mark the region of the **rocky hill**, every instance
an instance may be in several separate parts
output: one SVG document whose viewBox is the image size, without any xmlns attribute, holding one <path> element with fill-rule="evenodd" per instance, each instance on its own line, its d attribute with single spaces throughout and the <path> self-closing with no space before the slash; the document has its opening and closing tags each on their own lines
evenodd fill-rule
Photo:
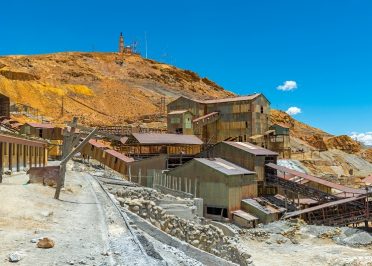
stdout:
<svg viewBox="0 0 372 266">
<path fill-rule="evenodd" d="M 165 64 L 142 58 L 140 55 L 126 55 L 122 56 L 115 53 L 93 53 L 68 52 L 62 53 L 28 56 L 6 56 L 0 57 L 0 92 L 9 96 L 14 103 L 20 103 L 39 109 L 39 113 L 49 118 L 55 122 L 70 120 L 72 115 L 79 116 L 81 122 L 92 125 L 102 125 L 130 123 L 145 115 L 153 115 L 160 114 L 160 105 L 162 96 L 168 102 L 181 95 L 196 98 L 208 99 L 234 96 L 232 92 L 227 91 L 206 77 L 202 78 L 192 71 L 184 70 Z M 284 124 L 290 127 L 292 136 L 303 141 L 316 149 L 325 150 L 334 148 L 354 153 L 360 151 L 360 145 L 347 136 L 335 137 L 321 130 L 297 121 L 283 111 L 271 110 L 271 122 Z"/>
<path fill-rule="evenodd" d="M 138 55 L 126 55 L 122 57 L 115 53 L 88 53 L 73 52 L 30 56 L 10 56 L 0 57 L 0 92 L 7 95 L 15 102 L 28 105 L 38 109 L 41 113 L 50 117 L 54 120 L 68 120 L 72 114 L 80 116 L 80 120 L 88 124 L 104 124 L 121 123 L 132 120 L 142 115 L 159 113 L 161 97 L 165 96 L 167 101 L 179 95 L 203 98 L 215 98 L 232 96 L 234 94 L 225 90 L 207 78 L 200 77 L 192 71 L 182 70 L 172 66 L 145 59 Z M 62 97 L 63 99 L 65 117 L 61 117 Z"/>
<path fill-rule="evenodd" d="M 327 150 L 336 149 L 344 151 L 348 153 L 355 153 L 360 152 L 362 148 L 360 144 L 352 139 L 348 136 L 344 135 L 340 136 L 334 136 L 317 128 L 308 125 L 296 120 L 283 111 L 275 110 L 271 110 L 270 117 L 271 123 L 277 123 L 282 124 L 290 128 L 291 136 L 298 139 L 303 141 L 309 145 L 314 149 L 319 150 Z"/>
</svg>

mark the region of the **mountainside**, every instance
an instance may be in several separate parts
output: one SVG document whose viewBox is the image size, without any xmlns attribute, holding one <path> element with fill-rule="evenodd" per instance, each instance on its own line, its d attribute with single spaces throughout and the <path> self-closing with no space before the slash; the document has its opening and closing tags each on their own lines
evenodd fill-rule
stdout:
<svg viewBox="0 0 372 266">
<path fill-rule="evenodd" d="M 305 142 L 313 148 L 313 149 L 322 150 L 338 149 L 350 153 L 356 153 L 362 150 L 361 145 L 350 137 L 345 135 L 338 136 L 334 136 L 317 128 L 308 125 L 296 120 L 283 111 L 275 110 L 271 110 L 270 117 L 271 123 L 277 123 L 282 124 L 290 128 L 291 136 Z"/>
<path fill-rule="evenodd" d="M 138 55 L 126 55 L 122 57 L 115 53 L 88 53 L 72 52 L 30 56 L 10 56 L 0 57 L 0 92 L 10 97 L 13 102 L 29 105 L 40 110 L 41 114 L 48 116 L 55 120 L 67 120 L 73 114 L 81 117 L 80 121 L 90 124 L 103 124 L 122 123 L 126 121 L 131 121 L 138 116 L 159 113 L 161 97 L 166 96 L 166 102 L 180 95 L 204 98 L 215 98 L 226 97 L 234 95 L 208 79 L 199 77 L 196 73 L 153 61 L 145 59 Z M 61 118 L 62 95 L 63 99 L 65 117 Z"/>
<path fill-rule="evenodd" d="M 208 79 L 199 77 L 196 73 L 146 59 L 134 54 L 121 56 L 115 53 L 93 53 L 68 52 L 51 54 L 28 56 L 6 56 L 0 57 L 0 92 L 10 97 L 13 102 L 27 105 L 39 109 L 39 113 L 56 122 L 62 122 L 71 119 L 72 115 L 80 117 L 80 122 L 93 125 L 104 125 L 130 123 L 143 116 L 160 114 L 161 97 L 165 97 L 166 103 L 181 95 L 204 99 L 229 97 L 234 95 Z M 272 110 L 270 119 L 272 123 L 281 123 L 290 127 L 292 136 L 317 149 L 324 150 L 335 148 L 354 153 L 360 151 L 360 145 L 347 136 L 335 137 L 321 130 L 297 121 L 283 111 Z"/>
</svg>

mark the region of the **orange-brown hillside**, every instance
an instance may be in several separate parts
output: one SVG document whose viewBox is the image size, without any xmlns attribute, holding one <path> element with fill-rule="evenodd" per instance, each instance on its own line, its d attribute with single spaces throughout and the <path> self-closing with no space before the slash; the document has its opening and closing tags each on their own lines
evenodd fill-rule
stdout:
<svg viewBox="0 0 372 266">
<path fill-rule="evenodd" d="M 203 98 L 212 98 L 227 97 L 233 95 L 208 79 L 199 77 L 196 73 L 186 70 L 182 70 L 172 66 L 145 59 L 138 55 L 124 55 L 124 61 L 115 53 L 89 53 L 72 52 L 29 56 L 10 56 L 0 57 L 0 92 L 9 96 L 13 102 L 29 105 L 40 110 L 41 113 L 50 117 L 55 120 L 65 120 L 70 118 L 73 114 L 81 117 L 80 121 L 90 124 L 103 124 L 122 123 L 127 120 L 132 120 L 141 115 L 158 113 L 161 97 L 165 96 L 167 101 L 180 95 Z M 62 95 L 64 100 L 65 117 L 61 118 Z"/>
<path fill-rule="evenodd" d="M 290 128 L 291 136 L 299 139 L 304 141 L 316 149 L 324 150 L 337 149 L 342 150 L 346 152 L 353 153 L 359 152 L 361 149 L 361 145 L 357 142 L 352 139 L 348 136 L 344 135 L 340 136 L 334 136 L 317 128 L 312 127 L 293 118 L 286 113 L 282 111 L 276 110 L 271 110 L 270 117 L 271 123 L 277 123 L 286 125 Z"/>
</svg>

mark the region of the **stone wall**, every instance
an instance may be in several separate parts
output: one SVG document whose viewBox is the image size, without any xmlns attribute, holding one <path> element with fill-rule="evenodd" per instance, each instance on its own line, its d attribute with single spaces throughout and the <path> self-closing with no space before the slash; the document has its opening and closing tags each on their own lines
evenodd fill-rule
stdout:
<svg viewBox="0 0 372 266">
<path fill-rule="evenodd" d="M 225 236 L 222 230 L 212 225 L 202 225 L 196 222 L 180 218 L 176 216 L 167 214 L 166 211 L 159 206 L 157 206 L 157 201 L 164 196 L 155 190 L 147 188 L 138 188 L 134 189 L 126 188 L 116 190 L 116 197 L 122 207 L 126 208 L 132 212 L 145 219 L 159 229 L 167 233 L 200 249 L 225 259 L 236 263 L 240 265 L 247 265 L 251 263 L 250 256 L 247 252 L 239 249 L 234 238 Z"/>
</svg>

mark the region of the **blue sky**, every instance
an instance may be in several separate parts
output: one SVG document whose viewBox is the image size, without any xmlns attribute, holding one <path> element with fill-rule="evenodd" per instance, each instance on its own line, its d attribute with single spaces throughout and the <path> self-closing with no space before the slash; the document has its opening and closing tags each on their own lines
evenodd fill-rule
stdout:
<svg viewBox="0 0 372 266">
<path fill-rule="evenodd" d="M 173 64 L 179 67 L 192 70 L 215 81 L 227 89 L 240 94 L 262 92 L 270 99 L 273 108 L 286 110 L 290 107 L 298 107 L 302 111 L 295 118 L 335 134 L 367 133 L 372 131 L 372 1 L 320 0 L 290 0 L 192 1 L 169 1 L 67 0 L 61 1 L 37 0 L 2 1 L 0 20 L 0 54 L 33 54 L 63 51 L 116 51 L 118 34 L 122 31 L 127 42 L 138 41 L 140 51 L 144 54 L 144 37 L 147 32 L 149 58 Z M 288 92 L 276 89 L 286 81 L 296 81 L 297 88 Z"/>
</svg>

